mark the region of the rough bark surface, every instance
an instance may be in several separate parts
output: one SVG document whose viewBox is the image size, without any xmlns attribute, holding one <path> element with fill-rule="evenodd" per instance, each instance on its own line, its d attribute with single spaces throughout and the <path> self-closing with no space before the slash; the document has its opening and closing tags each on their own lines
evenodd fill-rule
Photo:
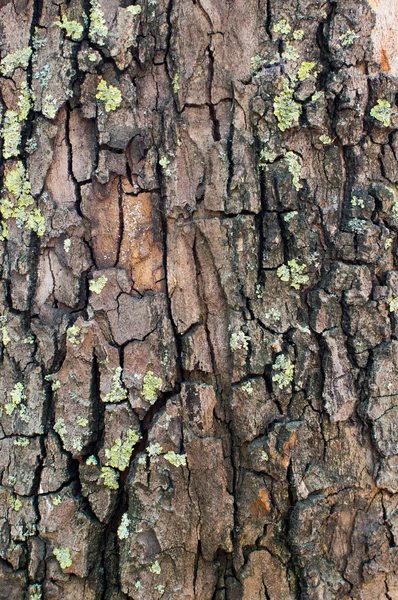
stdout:
<svg viewBox="0 0 398 600">
<path fill-rule="evenodd" d="M 398 204 L 397 11 L 394 0 L 144 0 L 134 6 L 123 0 L 0 0 L 2 143 L 1 258 L 0 600 L 271 600 L 398 600 L 398 286 L 397 259 Z"/>
</svg>

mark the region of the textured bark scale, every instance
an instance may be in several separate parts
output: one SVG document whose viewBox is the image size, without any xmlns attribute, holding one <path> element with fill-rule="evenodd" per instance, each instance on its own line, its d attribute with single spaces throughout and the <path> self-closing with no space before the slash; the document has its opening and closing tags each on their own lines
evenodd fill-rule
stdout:
<svg viewBox="0 0 398 600">
<path fill-rule="evenodd" d="M 398 600 L 398 273 L 397 268 L 398 184 L 398 13 L 394 0 L 155 0 L 0 0 L 0 99 L 1 103 L 0 298 L 0 600 Z"/>
</svg>

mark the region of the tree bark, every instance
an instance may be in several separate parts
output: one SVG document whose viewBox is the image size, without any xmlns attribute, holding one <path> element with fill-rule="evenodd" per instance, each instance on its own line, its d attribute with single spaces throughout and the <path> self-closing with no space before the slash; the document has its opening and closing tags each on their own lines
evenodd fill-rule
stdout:
<svg viewBox="0 0 398 600">
<path fill-rule="evenodd" d="M 398 11 L 393 0 L 141 0 L 133 6 L 126 0 L 0 0 L 2 141 L 1 258 L 0 600 L 272 600 L 398 600 L 398 408 L 397 139 Z"/>
</svg>

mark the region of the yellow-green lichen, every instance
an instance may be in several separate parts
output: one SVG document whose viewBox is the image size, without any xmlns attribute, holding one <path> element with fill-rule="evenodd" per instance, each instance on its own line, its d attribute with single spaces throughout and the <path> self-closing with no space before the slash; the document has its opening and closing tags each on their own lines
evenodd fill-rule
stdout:
<svg viewBox="0 0 398 600">
<path fill-rule="evenodd" d="M 273 372 L 272 381 L 281 389 L 283 389 L 290 385 L 293 380 L 294 374 L 294 365 L 288 356 L 281 353 L 277 358 L 273 366 Z"/>
<path fill-rule="evenodd" d="M 101 293 L 107 282 L 107 280 L 106 276 L 101 276 L 96 279 L 93 279 L 89 281 L 89 290 L 98 295 Z"/>
<path fill-rule="evenodd" d="M 381 122 L 385 127 L 389 127 L 391 124 L 391 117 L 392 109 L 391 105 L 387 100 L 383 99 L 378 99 L 376 105 L 371 109 L 370 114 L 373 118 Z"/>
<path fill-rule="evenodd" d="M 288 23 L 286 19 L 281 19 L 280 21 L 276 23 L 273 27 L 273 31 L 276 33 L 280 33 L 283 35 L 287 35 L 291 32 L 291 27 Z"/>
<path fill-rule="evenodd" d="M 281 131 L 284 131 L 294 126 L 298 125 L 299 118 L 302 112 L 302 108 L 300 104 L 294 101 L 293 97 L 294 91 L 290 84 L 288 79 L 285 77 L 283 81 L 283 89 L 281 93 L 274 98 L 274 113 L 278 121 L 278 126 Z"/>
<path fill-rule="evenodd" d="M 147 371 L 143 379 L 142 394 L 145 400 L 150 404 L 154 404 L 157 399 L 159 391 L 161 390 L 162 384 L 162 379 L 158 377 L 154 376 L 153 371 Z"/>
<path fill-rule="evenodd" d="M 119 486 L 118 479 L 119 481 L 119 472 L 114 469 L 110 467 L 101 467 L 101 473 L 100 478 L 103 479 L 104 485 L 110 489 L 117 490 Z"/>
<path fill-rule="evenodd" d="M 122 516 L 120 524 L 117 530 L 117 535 L 120 540 L 127 539 L 129 536 L 129 526 L 131 522 L 128 516 L 128 513 L 124 513 Z"/>
<path fill-rule="evenodd" d="M 156 560 L 149 568 L 150 571 L 155 574 L 160 574 L 161 572 L 161 568 L 159 562 Z"/>
<path fill-rule="evenodd" d="M 18 113 L 12 110 L 6 110 L 1 135 L 3 139 L 3 157 L 6 159 L 14 156 L 18 156 L 19 152 L 19 148 L 21 141 L 21 126 Z"/>
<path fill-rule="evenodd" d="M 24 390 L 24 386 L 21 382 L 17 382 L 14 386 L 10 393 L 10 401 L 4 405 L 4 410 L 8 416 L 12 416 L 15 410 L 18 409 L 21 413 L 21 408 L 24 414 L 23 406 L 25 405 L 23 403 L 26 398 Z"/>
<path fill-rule="evenodd" d="M 124 400 L 128 397 L 128 393 L 122 382 L 121 376 L 122 374 L 122 367 L 117 367 L 114 374 L 112 378 L 112 384 L 111 391 L 105 395 L 105 397 L 101 399 L 105 402 L 112 402 L 110 403 L 120 402 Z"/>
<path fill-rule="evenodd" d="M 110 112 L 116 110 L 120 105 L 122 101 L 122 96 L 120 90 L 116 87 L 108 84 L 103 78 L 99 83 L 97 89 L 96 98 L 104 103 L 104 107 L 106 112 Z"/>
<path fill-rule="evenodd" d="M 34 204 L 34 199 L 31 194 L 31 185 L 29 181 L 26 177 L 25 168 L 20 160 L 14 169 L 10 170 L 5 179 L 5 187 L 8 195 L 3 197 L 0 202 L 0 212 L 3 220 L 1 224 L 2 226 L 2 233 L 0 236 L 0 240 L 4 240 L 7 236 L 7 228 L 6 221 L 11 218 L 15 218 L 18 226 L 24 226 L 31 230 L 36 232 L 38 236 L 42 236 L 45 231 L 45 219 L 38 208 L 26 210 L 28 207 Z"/>
<path fill-rule="evenodd" d="M 173 91 L 176 95 L 177 94 L 180 88 L 179 81 L 179 75 L 180 74 L 176 73 L 173 78 L 172 83 Z"/>
<path fill-rule="evenodd" d="M 81 24 L 74 20 L 69 20 L 66 15 L 62 15 L 61 20 L 56 22 L 56 25 L 62 29 L 64 29 L 67 36 L 71 38 L 72 40 L 77 41 L 81 40 L 83 34 L 84 28 Z"/>
<path fill-rule="evenodd" d="M 301 164 L 299 159 L 297 155 L 293 152 L 290 151 L 285 154 L 284 160 L 288 163 L 288 169 L 292 176 L 292 181 L 293 185 L 297 191 L 303 187 L 300 183 L 301 173 Z"/>
<path fill-rule="evenodd" d="M 32 50 L 30 47 L 26 47 L 9 54 L 2 59 L 0 65 L 0 72 L 2 75 L 7 77 L 12 76 L 16 68 L 20 67 L 26 69 L 28 66 L 30 58 L 32 54 Z"/>
<path fill-rule="evenodd" d="M 15 496 L 11 496 L 9 500 L 9 503 L 11 507 L 15 512 L 19 512 L 19 511 L 22 507 L 22 503 L 20 499 Z"/>
<path fill-rule="evenodd" d="M 88 419 L 78 416 L 77 418 L 76 416 L 76 424 L 80 426 L 81 427 L 87 427 L 89 421 L 88 420 Z"/>
<path fill-rule="evenodd" d="M 313 62 L 302 62 L 300 66 L 298 71 L 297 76 L 300 81 L 303 81 L 309 78 L 317 63 Z"/>
<path fill-rule="evenodd" d="M 185 466 L 186 464 L 186 455 L 184 454 L 178 454 L 173 451 L 170 451 L 165 454 L 164 453 L 164 458 L 171 464 L 176 467 Z"/>
<path fill-rule="evenodd" d="M 104 12 L 99 1 L 97 0 L 90 0 L 90 4 L 91 6 L 89 16 L 90 16 L 89 35 L 90 40 L 95 43 L 99 45 L 104 45 L 106 36 L 108 35 L 108 28 L 105 23 Z"/>
<path fill-rule="evenodd" d="M 22 82 L 20 89 L 21 93 L 19 97 L 18 104 L 18 108 L 19 110 L 18 115 L 18 119 L 21 123 L 26 120 L 31 109 L 34 101 L 35 97 L 33 93 L 28 86 L 27 82 Z"/>
<path fill-rule="evenodd" d="M 361 208 L 364 208 L 364 202 L 363 198 L 353 195 L 351 199 L 351 205 L 353 206 L 357 206 Z"/>
<path fill-rule="evenodd" d="M 171 175 L 171 171 L 168 167 L 170 163 L 169 159 L 165 156 L 162 156 L 159 160 L 159 164 L 161 167 L 166 177 L 168 177 Z"/>
<path fill-rule="evenodd" d="M 2 343 L 4 346 L 5 347 L 10 343 L 11 339 L 11 338 L 5 325 L 4 324 L 1 328 L 1 331 Z"/>
<path fill-rule="evenodd" d="M 305 32 L 304 31 L 303 29 L 299 29 L 293 32 L 293 39 L 297 41 L 301 41 L 304 37 Z"/>
<path fill-rule="evenodd" d="M 67 339 L 69 343 L 76 345 L 80 343 L 81 341 L 80 337 L 79 337 L 81 332 L 81 328 L 75 325 L 73 325 L 67 329 Z"/>
<path fill-rule="evenodd" d="M 51 498 L 51 502 L 55 507 L 61 504 L 62 500 L 61 496 L 57 495 Z"/>
<path fill-rule="evenodd" d="M 140 438 L 140 434 L 136 431 L 129 429 L 126 434 L 126 438 L 124 442 L 120 438 L 115 440 L 114 445 L 109 449 L 105 449 L 105 455 L 107 459 L 106 464 L 108 466 L 123 471 L 129 466 L 132 453 L 134 447 Z"/>
<path fill-rule="evenodd" d="M 309 277 L 304 272 L 306 268 L 306 264 L 300 264 L 294 259 L 288 261 L 287 265 L 283 265 L 277 269 L 277 274 L 280 279 L 285 282 L 289 282 L 291 287 L 299 290 L 301 286 L 309 281 Z"/>
<path fill-rule="evenodd" d="M 61 548 L 55 548 L 53 552 L 61 568 L 64 569 L 69 567 L 72 566 L 72 562 L 71 553 L 69 548 L 65 548 L 59 547 Z"/>
<path fill-rule="evenodd" d="M 65 443 L 66 438 L 67 434 L 67 430 L 64 419 L 61 416 L 55 423 L 53 428 L 58 434 L 61 438 L 62 442 Z"/>
<path fill-rule="evenodd" d="M 18 447 L 25 447 L 29 446 L 30 442 L 30 439 L 27 437 L 19 437 L 14 439 L 14 445 Z"/>
<path fill-rule="evenodd" d="M 319 136 L 319 141 L 324 145 L 330 145 L 334 142 L 333 141 L 327 134 L 321 134 L 323 135 Z"/>
<path fill-rule="evenodd" d="M 398 297 L 393 297 L 388 303 L 390 312 L 397 312 L 398 310 Z"/>
<path fill-rule="evenodd" d="M 142 13 L 142 7 L 139 5 L 132 5 L 126 8 L 126 10 L 134 16 L 136 16 Z"/>
</svg>

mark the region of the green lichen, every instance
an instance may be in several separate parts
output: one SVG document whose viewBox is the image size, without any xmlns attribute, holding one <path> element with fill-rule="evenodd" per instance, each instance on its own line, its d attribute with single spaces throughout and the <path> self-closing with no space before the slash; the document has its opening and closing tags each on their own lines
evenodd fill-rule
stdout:
<svg viewBox="0 0 398 600">
<path fill-rule="evenodd" d="M 319 135 L 319 141 L 324 145 L 330 145 L 334 142 L 333 141 L 328 135 L 324 134 L 323 133 L 320 137 Z"/>
<path fill-rule="evenodd" d="M 273 31 L 276 33 L 280 33 L 283 35 L 287 35 L 291 32 L 291 27 L 288 23 L 286 19 L 281 19 L 280 21 L 276 23 L 273 27 Z"/>
<path fill-rule="evenodd" d="M 101 293 L 107 282 L 107 278 L 105 276 L 101 276 L 96 279 L 94 279 L 90 280 L 89 285 L 89 290 L 98 295 Z"/>
<path fill-rule="evenodd" d="M 301 173 L 301 164 L 299 159 L 297 155 L 293 152 L 290 151 L 286 153 L 284 159 L 288 165 L 288 169 L 292 176 L 292 181 L 293 185 L 297 191 L 303 187 L 300 183 Z"/>
<path fill-rule="evenodd" d="M 104 13 L 98 0 L 90 0 L 90 4 L 91 6 L 89 16 L 90 16 L 89 35 L 90 40 L 95 43 L 99 45 L 104 45 L 106 36 L 108 35 L 108 28 L 105 22 Z"/>
<path fill-rule="evenodd" d="M 161 572 L 161 568 L 159 562 L 156 560 L 149 568 L 150 571 L 155 574 L 160 574 Z"/>
<path fill-rule="evenodd" d="M 180 89 L 179 79 L 179 75 L 180 74 L 176 73 L 173 78 L 172 83 L 173 91 L 176 95 Z"/>
<path fill-rule="evenodd" d="M 162 379 L 158 377 L 154 376 L 153 371 L 147 371 L 143 379 L 142 394 L 145 400 L 150 404 L 154 404 L 157 399 L 159 391 L 161 390 L 162 384 Z"/>
<path fill-rule="evenodd" d="M 87 427 L 89 421 L 88 420 L 88 419 L 78 416 L 77 418 L 76 416 L 76 424 L 80 426 L 81 427 Z"/>
<path fill-rule="evenodd" d="M 104 485 L 110 489 L 117 490 L 119 486 L 118 479 L 119 481 L 119 472 L 114 469 L 110 467 L 101 467 L 101 473 L 100 478 L 103 479 Z"/>
<path fill-rule="evenodd" d="M 15 512 L 19 512 L 19 511 L 22 507 L 22 503 L 20 499 L 15 496 L 11 496 L 9 500 L 9 503 L 11 507 Z"/>
<path fill-rule="evenodd" d="M 86 465 L 90 466 L 94 466 L 98 465 L 98 461 L 96 457 L 93 455 L 92 455 L 88 457 L 86 461 Z"/>
<path fill-rule="evenodd" d="M 83 446 L 82 438 L 80 437 L 76 436 L 72 438 L 72 448 L 78 452 L 79 452 L 82 450 Z"/>
<path fill-rule="evenodd" d="M 61 21 L 56 21 L 56 25 L 62 29 L 64 29 L 67 36 L 71 38 L 72 40 L 77 41 L 81 40 L 83 34 L 84 28 L 81 24 L 74 20 L 68 20 L 65 14 L 61 17 Z"/>
<path fill-rule="evenodd" d="M 164 456 L 165 459 L 171 464 L 176 467 L 184 466 L 187 464 L 186 461 L 186 455 L 184 454 L 177 454 L 173 451 L 168 451 Z"/>
<path fill-rule="evenodd" d="M 392 108 L 390 103 L 386 100 L 378 99 L 376 105 L 371 109 L 370 114 L 373 118 L 381 122 L 385 127 L 389 127 L 391 124 L 391 118 Z"/>
<path fill-rule="evenodd" d="M 346 33 L 342 34 L 339 38 L 340 44 L 344 47 L 349 47 L 349 46 L 353 45 L 354 41 L 359 37 L 353 30 L 349 29 Z"/>
<path fill-rule="evenodd" d="M 14 439 L 14 445 L 18 447 L 25 447 L 29 446 L 30 442 L 30 439 L 26 437 L 20 437 Z"/>
<path fill-rule="evenodd" d="M 272 377 L 272 381 L 281 389 L 283 389 L 289 386 L 293 380 L 294 374 L 294 365 L 288 356 L 281 353 L 277 358 L 273 366 L 274 373 Z"/>
<path fill-rule="evenodd" d="M 132 5 L 126 8 L 126 10 L 134 16 L 136 16 L 142 13 L 142 7 L 139 5 Z"/>
<path fill-rule="evenodd" d="M 293 100 L 294 89 L 290 85 L 289 80 L 285 77 L 283 81 L 283 91 L 274 98 L 274 113 L 278 120 L 278 126 L 281 131 L 284 131 L 294 126 L 298 126 L 298 121 L 302 111 L 301 105 Z"/>
<path fill-rule="evenodd" d="M 55 117 L 57 113 L 57 101 L 50 95 L 46 95 L 42 106 L 42 111 L 43 115 L 49 119 L 53 120 Z"/>
<path fill-rule="evenodd" d="M 122 96 L 120 90 L 116 87 L 108 84 L 103 78 L 99 83 L 97 89 L 96 98 L 104 103 L 104 107 L 106 112 L 110 112 L 116 110 L 120 105 L 122 101 Z"/>
<path fill-rule="evenodd" d="M 15 218 L 18 226 L 24 226 L 29 229 L 36 232 L 38 236 L 42 236 L 45 231 L 45 219 L 38 208 L 26 210 L 28 207 L 34 204 L 34 199 L 31 194 L 31 185 L 29 181 L 26 177 L 25 168 L 20 160 L 14 169 L 9 171 L 5 179 L 5 187 L 8 195 L 3 197 L 0 202 L 0 212 L 3 220 L 2 225 L 3 230 L 0 239 L 2 240 L 7 237 L 7 226 L 6 221 L 11 218 Z"/>
<path fill-rule="evenodd" d="M 155 590 L 159 592 L 160 594 L 164 594 L 166 587 L 164 584 L 158 584 L 155 586 Z"/>
<path fill-rule="evenodd" d="M 252 57 L 250 61 L 250 69 L 251 71 L 255 76 L 259 74 L 259 73 L 263 68 L 265 62 L 263 58 L 259 55 L 255 55 L 257 56 Z"/>
<path fill-rule="evenodd" d="M 18 156 L 19 152 L 19 148 L 21 141 L 21 126 L 18 113 L 12 110 L 7 110 L 5 114 L 1 135 L 3 139 L 3 157 L 6 159 L 14 156 Z"/>
<path fill-rule="evenodd" d="M 124 513 L 122 516 L 120 524 L 117 530 L 117 535 L 120 540 L 127 539 L 129 536 L 129 527 L 131 523 L 131 522 L 128 516 L 128 513 Z"/>
<path fill-rule="evenodd" d="M 159 456 L 162 453 L 163 449 L 161 445 L 157 442 L 152 442 L 154 443 L 149 444 L 147 449 L 147 453 L 149 457 Z"/>
<path fill-rule="evenodd" d="M 71 248 L 71 240 L 72 239 L 68 238 L 64 240 L 64 245 L 63 243 L 64 249 L 64 251 L 68 254 Z"/>
<path fill-rule="evenodd" d="M 111 391 L 105 395 L 105 397 L 101 399 L 105 402 L 112 402 L 110 403 L 120 402 L 124 400 L 128 397 L 128 393 L 122 382 L 121 376 L 122 374 L 122 367 L 117 367 L 114 374 L 112 378 L 112 384 Z"/>
<path fill-rule="evenodd" d="M 107 459 L 106 464 L 108 466 L 123 471 L 129 466 L 132 453 L 134 447 L 140 438 L 140 434 L 136 431 L 129 429 L 126 434 L 126 438 L 124 442 L 120 438 L 115 440 L 114 445 L 109 449 L 105 449 L 105 455 Z"/>
<path fill-rule="evenodd" d="M 58 380 L 54 380 L 51 386 L 52 391 L 54 391 L 54 392 L 61 388 L 61 382 Z"/>
<path fill-rule="evenodd" d="M 73 564 L 72 563 L 71 553 L 69 548 L 65 548 L 59 547 L 61 548 L 55 548 L 53 552 L 61 568 L 64 569 L 69 567 Z"/>
<path fill-rule="evenodd" d="M 309 281 L 308 275 L 303 274 L 306 268 L 306 264 L 300 264 L 294 259 L 288 261 L 287 265 L 283 265 L 277 269 L 277 274 L 280 279 L 285 282 L 289 282 L 291 287 L 299 290 L 301 286 Z"/>
<path fill-rule="evenodd" d="M 67 339 L 71 344 L 78 345 L 81 341 L 80 337 L 79 337 L 81 332 L 81 328 L 75 325 L 73 325 L 67 329 Z"/>
<path fill-rule="evenodd" d="M 236 332 L 231 335 L 230 342 L 230 348 L 232 352 L 236 352 L 238 350 L 242 350 L 247 351 L 248 349 L 248 344 L 250 341 L 250 337 L 245 335 L 243 331 L 239 330 L 241 331 Z"/>
<path fill-rule="evenodd" d="M 273 163 L 277 157 L 277 153 L 271 150 L 267 147 L 265 147 L 261 150 L 260 155 L 259 166 L 261 169 L 265 169 L 269 163 Z"/>
<path fill-rule="evenodd" d="M 312 102 L 316 102 L 319 100 L 324 98 L 324 92 L 322 91 L 317 91 L 312 95 L 311 100 Z"/>
<path fill-rule="evenodd" d="M 303 81 L 309 78 L 317 63 L 313 62 L 302 62 L 300 66 L 298 71 L 297 76 L 300 81 Z"/>
<path fill-rule="evenodd" d="M 32 54 L 32 50 L 30 47 L 26 47 L 9 54 L 2 59 L 0 65 L 0 72 L 3 76 L 8 77 L 12 76 L 15 70 L 19 67 L 25 69 L 28 67 L 29 61 Z"/>
<path fill-rule="evenodd" d="M 286 42 L 284 51 L 283 51 L 282 55 L 281 55 L 284 60 L 289 61 L 296 61 L 299 57 L 299 53 L 298 53 L 290 42 Z"/>
</svg>

